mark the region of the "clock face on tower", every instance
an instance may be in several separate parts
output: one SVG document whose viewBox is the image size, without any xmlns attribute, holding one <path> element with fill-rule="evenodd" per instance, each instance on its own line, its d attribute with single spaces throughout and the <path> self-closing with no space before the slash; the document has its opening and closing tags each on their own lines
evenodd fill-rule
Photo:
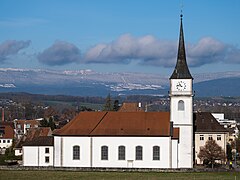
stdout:
<svg viewBox="0 0 240 180">
<path fill-rule="evenodd" d="M 176 89 L 179 91 L 184 91 L 186 88 L 186 83 L 183 81 L 179 81 L 176 86 Z"/>
</svg>

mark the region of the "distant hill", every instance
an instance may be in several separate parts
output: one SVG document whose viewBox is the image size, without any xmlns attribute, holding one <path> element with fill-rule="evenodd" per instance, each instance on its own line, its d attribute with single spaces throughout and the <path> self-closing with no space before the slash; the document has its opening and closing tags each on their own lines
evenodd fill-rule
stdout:
<svg viewBox="0 0 240 180">
<path fill-rule="evenodd" d="M 236 96 L 240 96 L 240 78 L 221 78 L 223 79 L 218 79 L 201 82 L 194 84 L 194 88 L 197 96 Z"/>
<path fill-rule="evenodd" d="M 67 71 L 59 71 L 35 69 L 24 69 L 0 68 L 0 92 L 24 92 L 37 94 L 41 94 L 58 95 L 56 94 L 79 96 L 105 96 L 109 93 L 115 96 L 118 95 L 129 95 L 133 94 L 144 95 L 157 95 L 159 96 L 168 95 L 169 87 L 169 77 L 157 74 L 135 73 L 102 73 L 89 70 Z M 196 93 L 196 96 L 240 96 L 239 85 L 240 87 L 240 72 L 223 72 L 219 73 L 197 74 L 194 75 L 194 89 Z"/>
</svg>

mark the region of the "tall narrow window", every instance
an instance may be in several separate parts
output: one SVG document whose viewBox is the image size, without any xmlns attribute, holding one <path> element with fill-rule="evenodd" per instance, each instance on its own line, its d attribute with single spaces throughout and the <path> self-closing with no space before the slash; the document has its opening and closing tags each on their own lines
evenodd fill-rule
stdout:
<svg viewBox="0 0 240 180">
<path fill-rule="evenodd" d="M 178 110 L 180 111 L 184 111 L 184 101 L 183 100 L 179 100 L 178 103 Z"/>
<path fill-rule="evenodd" d="M 80 158 L 80 146 L 73 146 L 73 160 L 79 160 Z"/>
<path fill-rule="evenodd" d="M 118 149 L 118 160 L 125 160 L 125 146 L 119 146 Z"/>
<path fill-rule="evenodd" d="M 142 160 L 142 148 L 143 150 L 142 146 L 137 146 L 136 149 L 136 160 Z"/>
<path fill-rule="evenodd" d="M 204 135 L 200 135 L 200 140 L 203 141 L 204 139 Z"/>
<path fill-rule="evenodd" d="M 158 146 L 153 146 L 153 160 L 160 160 L 160 147 Z"/>
<path fill-rule="evenodd" d="M 221 135 L 217 135 L 217 141 L 221 141 Z"/>
<path fill-rule="evenodd" d="M 101 160 L 108 160 L 108 147 L 106 146 L 102 146 L 101 149 Z"/>
<path fill-rule="evenodd" d="M 49 152 L 49 148 L 45 148 L 45 153 L 48 154 Z"/>
<path fill-rule="evenodd" d="M 49 161 L 50 161 L 48 156 L 45 156 L 45 163 L 49 163 Z"/>
</svg>

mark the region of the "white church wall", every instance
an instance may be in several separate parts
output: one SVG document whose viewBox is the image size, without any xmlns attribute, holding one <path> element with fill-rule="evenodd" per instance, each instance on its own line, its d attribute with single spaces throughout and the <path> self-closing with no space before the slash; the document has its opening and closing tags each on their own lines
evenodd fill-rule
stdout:
<svg viewBox="0 0 240 180">
<path fill-rule="evenodd" d="M 65 167 L 91 167 L 91 145 L 90 147 L 91 138 L 89 137 L 62 137 L 62 166 Z M 79 146 L 80 148 L 80 159 L 74 160 L 73 157 L 73 146 Z"/>
<path fill-rule="evenodd" d="M 171 113 L 170 117 L 174 127 L 178 127 L 180 128 L 179 141 L 179 147 L 178 158 L 179 162 L 178 164 L 178 168 L 193 168 L 193 117 L 192 96 L 172 96 L 171 99 Z M 182 111 L 178 109 L 178 103 L 181 99 L 184 103 L 184 110 Z"/>
<path fill-rule="evenodd" d="M 174 122 L 174 126 L 177 127 L 178 127 L 177 125 L 181 124 L 185 125 L 189 124 L 188 125 L 193 123 L 193 113 L 192 98 L 186 97 L 178 96 L 171 99 L 171 121 Z M 181 99 L 184 103 L 184 111 L 179 111 L 178 108 L 178 103 Z"/>
<path fill-rule="evenodd" d="M 193 168 L 193 133 L 193 127 L 191 126 L 183 126 L 181 127 L 180 128 L 180 136 L 178 147 L 179 152 L 178 155 L 179 162 L 178 164 L 178 168 Z"/>
<path fill-rule="evenodd" d="M 172 168 L 178 168 L 178 140 L 174 140 L 176 139 L 172 140 Z"/>
<path fill-rule="evenodd" d="M 129 168 L 170 168 L 170 141 L 170 137 L 93 137 L 93 167 L 108 167 Z M 126 150 L 126 156 L 125 160 L 118 160 L 118 146 L 125 146 Z M 135 155 L 135 150 L 136 146 L 143 146 L 143 160 L 136 160 Z M 101 160 L 101 146 L 108 146 L 108 160 Z M 160 146 L 160 160 L 153 160 L 153 146 Z"/>
<path fill-rule="evenodd" d="M 54 136 L 54 166 L 57 167 L 61 167 L 61 158 L 62 160 L 61 151 L 62 153 L 61 149 L 62 151 L 61 145 L 61 141 L 62 137 L 58 136 Z"/>
</svg>

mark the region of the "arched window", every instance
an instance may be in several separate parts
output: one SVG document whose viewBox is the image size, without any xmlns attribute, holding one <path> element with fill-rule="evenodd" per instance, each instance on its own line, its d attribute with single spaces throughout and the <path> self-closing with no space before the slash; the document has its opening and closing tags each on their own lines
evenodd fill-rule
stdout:
<svg viewBox="0 0 240 180">
<path fill-rule="evenodd" d="M 142 148 L 143 150 L 142 146 L 137 146 L 136 149 L 136 160 L 142 160 Z"/>
<path fill-rule="evenodd" d="M 160 147 L 158 146 L 153 146 L 153 160 L 160 160 Z"/>
<path fill-rule="evenodd" d="M 178 103 L 178 110 L 180 111 L 184 111 L 184 101 L 183 100 L 179 100 Z"/>
<path fill-rule="evenodd" d="M 102 146 L 101 149 L 101 160 L 108 160 L 108 147 L 106 146 Z"/>
<path fill-rule="evenodd" d="M 118 160 L 125 160 L 125 146 L 119 146 L 118 149 Z"/>
<path fill-rule="evenodd" d="M 73 160 L 80 160 L 80 146 L 79 146 L 75 145 L 77 146 L 73 146 Z"/>
</svg>

